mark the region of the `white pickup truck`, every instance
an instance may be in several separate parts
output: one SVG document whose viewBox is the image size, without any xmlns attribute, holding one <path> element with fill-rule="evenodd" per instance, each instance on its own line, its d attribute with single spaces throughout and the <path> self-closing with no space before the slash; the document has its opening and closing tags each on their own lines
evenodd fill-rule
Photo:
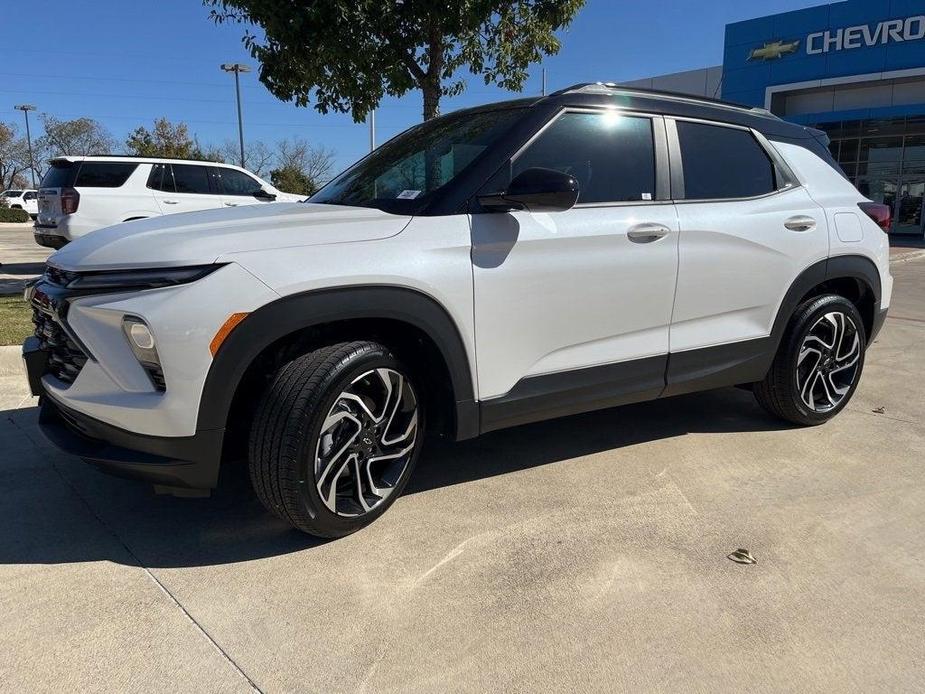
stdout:
<svg viewBox="0 0 925 694">
<path fill-rule="evenodd" d="M 36 190 L 32 189 L 9 189 L 0 192 L 0 196 L 6 203 L 9 208 L 14 209 L 23 209 L 34 219 L 38 213 L 38 194 Z"/>
</svg>

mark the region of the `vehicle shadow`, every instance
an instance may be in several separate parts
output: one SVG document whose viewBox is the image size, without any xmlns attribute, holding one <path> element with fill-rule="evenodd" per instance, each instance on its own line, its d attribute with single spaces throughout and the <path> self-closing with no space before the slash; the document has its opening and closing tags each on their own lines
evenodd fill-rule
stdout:
<svg viewBox="0 0 925 694">
<path fill-rule="evenodd" d="M 14 262 L 0 264 L 0 295 L 5 295 L 16 294 L 22 291 L 26 281 L 40 275 L 44 272 L 45 266 L 45 262 L 35 262 L 21 263 Z"/>
<path fill-rule="evenodd" d="M 209 498 L 190 499 L 156 496 L 146 484 L 113 478 L 56 451 L 44 442 L 36 426 L 36 409 L 0 412 L 0 434 L 0 456 L 10 460 L 0 465 L 0 494 L 5 500 L 0 510 L 0 564 L 52 564 L 102 560 L 161 568 L 218 565 L 287 554 L 317 547 L 325 542 L 303 535 L 265 511 L 251 492 L 244 465 L 232 465 L 225 469 L 218 489 Z M 431 441 L 404 494 L 424 494 L 431 490 L 538 467 L 591 454 L 694 433 L 768 431 L 788 427 L 764 414 L 747 391 L 724 389 L 580 415 L 488 434 L 476 440 L 458 443 Z"/>
</svg>

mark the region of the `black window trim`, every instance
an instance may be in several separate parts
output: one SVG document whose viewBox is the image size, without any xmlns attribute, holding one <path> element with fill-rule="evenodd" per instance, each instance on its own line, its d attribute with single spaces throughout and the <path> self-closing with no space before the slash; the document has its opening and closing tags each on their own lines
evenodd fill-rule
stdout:
<svg viewBox="0 0 925 694">
<path fill-rule="evenodd" d="M 664 116 L 668 145 L 671 167 L 671 200 L 676 204 L 688 204 L 734 202 L 757 200 L 775 196 L 803 186 L 792 170 L 763 133 L 753 128 L 725 122 L 698 118 L 679 116 Z M 683 162 L 677 125 L 679 121 L 688 122 L 749 132 L 771 162 L 774 169 L 776 190 L 754 196 L 701 199 L 686 199 L 685 194 Z"/>
<path fill-rule="evenodd" d="M 654 199 L 647 201 L 607 201 L 577 204 L 571 209 L 640 206 L 647 206 L 670 203 L 670 178 L 669 149 L 664 116 L 659 114 L 612 107 L 582 107 L 566 106 L 557 111 L 509 158 L 507 165 L 511 166 L 538 138 L 560 118 L 569 113 L 586 113 L 604 115 L 611 113 L 650 119 L 652 127 L 655 162 L 655 177 L 656 189 Z"/>
</svg>

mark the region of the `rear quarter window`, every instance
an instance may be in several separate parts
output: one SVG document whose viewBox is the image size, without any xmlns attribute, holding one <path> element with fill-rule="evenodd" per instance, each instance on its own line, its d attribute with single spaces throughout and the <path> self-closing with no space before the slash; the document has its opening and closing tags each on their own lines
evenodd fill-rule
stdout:
<svg viewBox="0 0 925 694">
<path fill-rule="evenodd" d="M 82 162 L 75 180 L 74 187 L 118 188 L 123 185 L 137 168 L 138 164 L 123 162 L 91 162 Z"/>
</svg>

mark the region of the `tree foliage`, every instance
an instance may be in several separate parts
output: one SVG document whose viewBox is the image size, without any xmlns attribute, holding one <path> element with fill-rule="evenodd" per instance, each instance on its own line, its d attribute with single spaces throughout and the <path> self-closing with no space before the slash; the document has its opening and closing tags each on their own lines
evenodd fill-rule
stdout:
<svg viewBox="0 0 925 694">
<path fill-rule="evenodd" d="M 17 127 L 11 124 L 0 122 L 0 190 L 25 187 L 31 183 L 29 176 L 29 156 L 27 143 L 25 137 L 19 135 Z"/>
<path fill-rule="evenodd" d="M 143 126 L 139 127 L 129 135 L 125 143 L 126 152 L 135 156 L 172 158 L 179 159 L 204 159 L 203 153 L 194 139 L 190 135 L 187 125 L 182 122 L 173 124 L 166 118 L 159 118 L 154 121 L 153 128 L 149 130 Z"/>
<path fill-rule="evenodd" d="M 416 88 L 422 92 L 424 120 L 438 116 L 440 97 L 460 95 L 466 84 L 456 75 L 464 67 L 488 83 L 517 92 L 523 88 L 529 64 L 559 51 L 560 43 L 554 32 L 569 24 L 585 0 L 460 0 L 451 3 L 434 0 L 319 0 L 203 0 L 216 23 L 237 22 L 248 25 L 243 43 L 261 64 L 260 80 L 276 97 L 305 107 L 313 97 L 319 112 L 351 112 L 355 121 L 361 122 L 385 95 L 400 96 Z M 259 26 L 262 35 L 255 34 L 249 26 Z"/>
<path fill-rule="evenodd" d="M 313 147 L 303 139 L 297 137 L 277 142 L 276 167 L 270 173 L 272 185 L 285 192 L 308 195 L 314 194 L 328 179 L 332 170 L 334 161 L 334 152 L 323 147 Z"/>
<path fill-rule="evenodd" d="M 36 143 L 36 150 L 42 154 L 36 157 L 37 167 L 40 162 L 53 157 L 68 155 L 91 155 L 110 154 L 114 149 L 114 140 L 109 132 L 98 122 L 90 118 L 84 117 L 72 120 L 60 120 L 48 114 L 42 114 L 40 118 L 45 133 Z"/>
</svg>

